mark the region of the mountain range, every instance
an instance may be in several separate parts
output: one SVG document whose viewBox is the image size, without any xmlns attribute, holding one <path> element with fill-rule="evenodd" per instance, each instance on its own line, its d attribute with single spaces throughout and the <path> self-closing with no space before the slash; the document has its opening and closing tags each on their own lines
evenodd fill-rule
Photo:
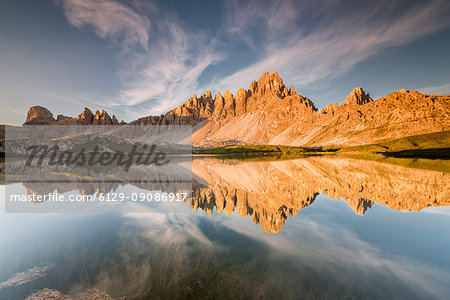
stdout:
<svg viewBox="0 0 450 300">
<path fill-rule="evenodd" d="M 141 125 L 193 125 L 192 146 L 206 148 L 230 145 L 241 145 L 256 144 L 319 147 L 339 147 L 371 144 L 406 137 L 450 130 L 450 96 L 426 95 L 416 91 L 398 90 L 374 101 L 361 87 L 354 88 L 341 105 L 332 102 L 325 108 L 317 109 L 311 100 L 297 93 L 293 87 L 288 88 L 280 77 L 277 72 L 265 72 L 258 80 L 251 83 L 248 89 L 240 88 L 234 95 L 228 90 L 222 94 L 218 93 L 213 97 L 210 91 L 198 97 L 194 95 L 183 104 L 161 115 L 143 117 L 128 123 L 118 121 L 114 114 L 111 118 L 105 110 L 93 114 L 87 107 L 77 118 L 60 115 L 55 119 L 49 110 L 40 106 L 31 106 L 24 125 L 70 124 L 91 125 L 118 125 L 122 124 Z"/>
<path fill-rule="evenodd" d="M 83 195 L 91 195 L 120 190 L 121 186 L 131 186 L 142 191 L 163 190 L 177 192 L 188 190 L 187 204 L 195 210 L 202 210 L 210 214 L 215 211 L 229 215 L 235 211 L 242 217 L 248 216 L 267 232 L 279 232 L 289 217 L 302 213 L 302 209 L 311 205 L 316 201 L 319 194 L 327 195 L 330 199 L 344 200 L 356 214 L 362 215 L 375 204 L 406 212 L 411 210 L 420 211 L 428 207 L 450 206 L 450 171 L 450 160 L 440 161 L 409 159 L 403 159 L 399 165 L 397 160 L 384 158 L 379 161 L 358 159 L 336 155 L 322 155 L 289 160 L 255 161 L 248 163 L 238 163 L 234 160 L 224 159 L 208 156 L 194 156 L 191 161 L 187 160 L 174 162 L 168 172 L 161 172 L 160 168 L 134 167 L 127 171 L 120 167 L 94 170 L 82 166 L 70 168 L 70 172 L 62 172 L 58 166 L 48 166 L 44 168 L 36 166 L 24 167 L 25 162 L 16 161 L 8 164 L 8 184 L 22 182 L 29 195 L 47 195 L 55 191 L 61 193 L 76 192 Z M 183 166 L 188 161 L 191 167 L 192 174 L 188 174 Z M 0 175 L 5 173 L 6 165 L 0 162 Z M 192 175 L 189 184 L 180 184 L 180 178 L 184 181 Z M 42 209 L 48 211 L 48 207 L 36 206 L 32 209 Z"/>
</svg>

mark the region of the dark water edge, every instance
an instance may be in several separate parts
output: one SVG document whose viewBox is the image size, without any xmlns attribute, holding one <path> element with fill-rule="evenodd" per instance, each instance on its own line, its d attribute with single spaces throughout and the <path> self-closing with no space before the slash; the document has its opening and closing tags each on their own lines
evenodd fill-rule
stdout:
<svg viewBox="0 0 450 300">
<path fill-rule="evenodd" d="M 380 154 L 384 154 L 383 155 L 388 157 L 407 158 L 419 158 L 440 159 L 444 159 L 449 160 L 450 158 L 450 148 L 438 148 L 436 149 L 430 149 L 410 150 L 406 150 L 394 152 L 380 152 Z"/>
<path fill-rule="evenodd" d="M 417 155 L 415 156 L 392 156 L 385 153 L 335 153 L 330 152 L 326 153 L 311 153 L 299 155 L 266 154 L 261 154 L 255 153 L 251 155 L 233 154 L 192 154 L 193 159 L 199 159 L 211 157 L 221 160 L 224 160 L 234 162 L 259 162 L 282 161 L 286 161 L 311 157 L 323 157 L 334 156 L 360 160 L 367 160 L 396 165 L 408 168 L 439 171 L 440 172 L 450 173 L 450 156 L 448 156 L 444 159 L 437 157 L 429 157 Z"/>
</svg>

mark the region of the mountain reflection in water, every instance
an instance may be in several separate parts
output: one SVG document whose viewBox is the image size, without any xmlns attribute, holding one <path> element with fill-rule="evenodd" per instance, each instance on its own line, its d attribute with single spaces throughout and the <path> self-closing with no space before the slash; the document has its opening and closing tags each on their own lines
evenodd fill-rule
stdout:
<svg viewBox="0 0 450 300">
<path fill-rule="evenodd" d="M 319 194 L 323 194 L 332 199 L 344 199 L 357 215 L 363 215 L 375 202 L 399 211 L 418 211 L 431 206 L 436 207 L 450 205 L 450 185 L 449 160 L 421 160 L 421 166 L 432 167 L 427 169 L 404 167 L 405 163 L 417 163 L 417 160 L 405 159 L 390 159 L 389 163 L 336 156 L 316 156 L 287 160 L 263 161 L 250 161 L 229 160 L 205 156 L 195 156 L 193 160 L 174 162 L 172 166 L 164 172 L 156 174 L 150 169 L 143 167 L 132 169 L 125 176 L 120 173 L 110 172 L 104 176 L 94 176 L 81 173 L 67 181 L 58 179 L 67 175 L 47 170 L 47 175 L 43 175 L 41 170 L 38 177 L 47 177 L 51 180 L 45 184 L 31 180 L 23 183 L 29 194 L 37 193 L 45 194 L 56 190 L 60 193 L 75 191 L 81 194 L 107 193 L 116 190 L 121 186 L 128 184 L 147 191 L 162 189 L 176 191 L 178 182 L 187 176 L 178 174 L 188 173 L 187 169 L 192 169 L 192 192 L 185 201 L 195 210 L 201 209 L 211 215 L 215 208 L 220 213 L 224 212 L 229 216 L 234 210 L 242 217 L 249 215 L 255 224 L 259 224 L 266 232 L 275 233 L 280 232 L 287 218 L 294 217 L 304 208 L 311 205 Z M 97 180 L 84 180 L 89 177 Z"/>
<path fill-rule="evenodd" d="M 143 213 L 93 214 L 0 214 L 0 299 L 23 299 L 34 293 L 44 299 L 49 293 L 74 296 L 92 294 L 93 298 L 105 292 L 115 299 L 271 299 L 278 297 L 285 299 L 311 298 L 318 299 L 352 298 L 377 299 L 445 299 L 449 292 L 450 268 L 448 229 L 450 225 L 447 208 L 423 208 L 449 205 L 449 173 L 445 171 L 447 161 L 423 161 L 419 164 L 433 166 L 429 169 L 408 168 L 401 165 L 418 162 L 406 160 L 387 163 L 334 156 L 323 156 L 288 160 L 244 162 L 207 157 L 195 157 L 185 169 L 193 168 L 192 193 L 185 203 L 169 202 L 141 208 Z M 81 194 L 114 191 L 142 191 L 156 189 L 160 183 L 144 170 L 131 168 L 126 181 L 120 173 L 110 173 L 107 180 L 88 181 L 88 176 L 71 176 L 71 180 L 45 184 L 31 181 L 11 183 L 24 186 L 31 193 L 44 193 L 56 189 L 60 192 L 75 191 Z M 38 276 L 30 271 L 53 266 Z M 395 210 L 407 211 L 411 210 L 424 212 L 403 214 Z M 333 201 L 328 198 L 343 199 L 347 202 Z"/>
<path fill-rule="evenodd" d="M 192 172 L 201 179 L 199 184 L 194 186 L 190 206 L 196 210 L 199 208 L 211 214 L 214 208 L 229 215 L 235 210 L 243 217 L 248 215 L 267 232 L 279 232 L 289 216 L 295 217 L 301 209 L 312 204 L 320 192 L 333 199 L 343 198 L 356 213 L 362 215 L 376 202 L 396 210 L 407 211 L 418 211 L 426 207 L 450 205 L 450 173 L 439 171 L 409 168 L 393 164 L 374 161 L 332 156 L 324 156 L 299 159 L 264 162 L 251 162 L 239 163 L 207 157 L 193 160 Z M 445 160 L 441 164 L 448 164 Z"/>
</svg>

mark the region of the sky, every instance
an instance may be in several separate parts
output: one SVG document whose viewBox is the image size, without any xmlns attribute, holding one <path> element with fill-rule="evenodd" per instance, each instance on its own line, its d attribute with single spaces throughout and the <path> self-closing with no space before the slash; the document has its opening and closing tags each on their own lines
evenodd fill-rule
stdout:
<svg viewBox="0 0 450 300">
<path fill-rule="evenodd" d="M 0 123 L 16 125 L 24 123 L 29 106 L 38 105 L 47 107 L 55 115 L 77 116 L 86 106 L 94 111 L 104 109 L 127 122 L 144 116 L 161 114 L 183 103 L 194 94 L 200 95 L 211 89 L 213 94 L 230 90 L 233 94 L 241 87 L 245 89 L 264 72 L 277 71 L 288 87 L 293 86 L 298 93 L 311 99 L 319 109 L 331 102 L 340 104 L 353 88 L 360 86 L 375 99 L 400 89 L 417 90 L 429 94 L 450 94 L 450 1 L 353 1 L 331 0 L 323 2 L 311 0 L 297 1 L 214 1 L 74 0 L 12 1 L 0 0 Z"/>
</svg>

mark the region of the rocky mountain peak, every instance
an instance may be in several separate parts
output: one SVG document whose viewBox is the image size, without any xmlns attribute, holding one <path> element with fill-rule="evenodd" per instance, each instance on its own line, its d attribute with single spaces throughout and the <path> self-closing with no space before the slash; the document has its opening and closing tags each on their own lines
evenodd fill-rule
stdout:
<svg viewBox="0 0 450 300">
<path fill-rule="evenodd" d="M 215 96 L 215 100 L 213 101 L 219 101 L 224 98 L 222 96 L 220 93 L 221 92 L 217 92 Z"/>
<path fill-rule="evenodd" d="M 76 117 L 76 120 L 83 124 L 91 124 L 94 118 L 94 116 L 92 112 L 86 107 L 85 107 L 82 113 Z"/>
<path fill-rule="evenodd" d="M 29 109 L 26 121 L 25 120 L 24 125 L 113 125 L 126 124 L 122 121 L 120 124 L 117 119 L 113 114 L 112 119 L 105 110 L 99 111 L 97 110 L 95 116 L 86 106 L 83 111 L 83 112 L 76 117 L 75 118 L 62 115 L 58 115 L 57 119 L 54 118 L 52 113 L 46 108 L 41 106 L 34 106 Z"/>
<path fill-rule="evenodd" d="M 245 113 L 246 111 L 246 104 L 248 96 L 248 95 L 247 91 L 242 88 L 241 88 L 236 92 L 235 97 L 235 105 L 236 115 L 240 115 Z"/>
<path fill-rule="evenodd" d="M 292 95 L 297 95 L 296 91 L 295 91 L 294 87 L 291 86 L 289 90 L 289 95 L 294 96 Z"/>
<path fill-rule="evenodd" d="M 448 114 L 450 102 L 449 96 L 425 95 L 415 91 L 399 90 L 375 101 L 360 87 L 353 89 L 340 107 L 337 103 L 329 104 L 318 112 L 311 100 L 297 93 L 293 87 L 287 89 L 277 72 L 265 72 L 258 80 L 251 83 L 248 90 L 240 88 L 234 95 L 229 91 L 225 91 L 222 96 L 219 92 L 213 97 L 210 90 L 200 96 L 194 95 L 183 104 L 162 115 L 144 117 L 131 122 L 132 125 L 194 125 L 193 144 L 197 147 L 214 147 L 239 143 L 308 146 L 349 146 L 373 143 L 377 141 L 450 129 Z M 106 111 L 96 111 L 94 115 L 89 109 L 85 108 L 82 114 L 75 118 L 59 115 L 56 121 L 51 112 L 44 107 L 36 106 L 30 109 L 25 124 L 34 125 L 54 124 L 77 125 L 108 125 L 125 124 L 122 120 L 120 124 L 115 116 L 110 117 Z M 367 128 L 377 128 L 375 132 Z M 397 124 L 402 124 L 400 130 Z"/>
<path fill-rule="evenodd" d="M 252 93 L 252 95 L 256 93 L 257 89 L 257 85 L 256 81 L 254 81 L 250 84 L 249 89 L 250 90 L 248 90 L 251 95 Z"/>
<path fill-rule="evenodd" d="M 343 105 L 362 105 L 366 103 L 373 101 L 368 93 L 366 94 L 364 90 L 360 87 L 356 87 L 358 88 L 353 89 L 351 93 L 347 96 L 343 103 Z"/>
<path fill-rule="evenodd" d="M 29 109 L 29 110 L 27 114 L 27 118 L 24 124 L 25 125 L 45 125 L 56 121 L 53 116 L 53 115 L 47 108 L 40 106 L 34 106 Z"/>
<path fill-rule="evenodd" d="M 225 99 L 225 103 L 231 103 L 233 101 L 233 97 L 232 93 L 228 90 L 227 89 L 224 93 L 223 98 Z"/>
<path fill-rule="evenodd" d="M 267 84 L 268 84 L 272 87 L 282 86 L 284 85 L 282 80 L 277 72 L 266 72 L 261 75 L 257 82 L 258 86 L 258 87 L 262 88 L 263 87 Z"/>
<path fill-rule="evenodd" d="M 96 125 L 112 125 L 113 123 L 111 118 L 108 113 L 104 110 L 103 109 L 100 113 L 97 109 L 95 116 L 94 114 L 93 124 Z"/>
<path fill-rule="evenodd" d="M 241 117 L 248 113 L 253 113 L 257 114 L 264 113 L 270 115 L 269 119 L 275 124 L 277 116 L 287 113 L 283 111 L 285 106 L 289 110 L 288 115 L 293 113 L 305 119 L 309 117 L 308 113 L 316 110 L 313 103 L 307 98 L 297 94 L 292 86 L 289 90 L 285 85 L 277 72 L 265 72 L 258 80 L 251 83 L 248 90 L 242 88 L 238 89 L 234 95 L 227 89 L 222 95 L 218 92 L 213 99 L 211 91 L 206 91 L 206 93 L 199 97 L 195 95 L 189 99 L 183 104 L 165 114 L 162 118 L 158 116 L 150 116 L 133 121 L 132 124 L 187 124 L 194 125 L 207 120 L 224 124 L 230 121 L 235 117 Z M 281 105 L 277 100 L 286 99 L 286 102 Z"/>
<path fill-rule="evenodd" d="M 256 84 L 256 87 L 258 91 L 260 96 L 267 94 L 274 94 L 278 95 L 282 93 L 285 88 L 285 86 L 282 80 L 277 72 L 266 72 L 262 74 L 262 75 L 258 80 Z"/>
</svg>

